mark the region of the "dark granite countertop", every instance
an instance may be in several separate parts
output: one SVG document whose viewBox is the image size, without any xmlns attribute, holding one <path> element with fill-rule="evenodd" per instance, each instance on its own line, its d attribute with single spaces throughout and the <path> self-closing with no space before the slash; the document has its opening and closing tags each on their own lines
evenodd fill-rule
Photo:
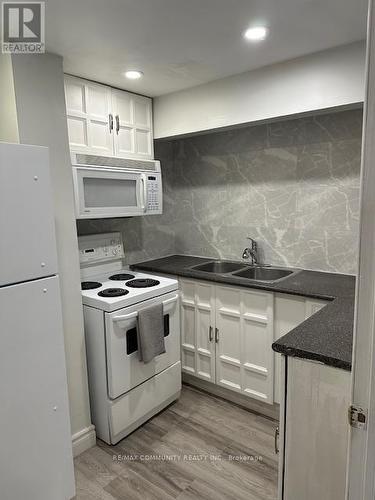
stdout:
<svg viewBox="0 0 375 500">
<path fill-rule="evenodd" d="M 290 294 L 330 301 L 327 305 L 287 334 L 276 341 L 272 346 L 275 351 L 288 356 L 293 356 L 318 361 L 329 365 L 347 370 L 351 369 L 354 312 L 355 282 L 355 276 L 303 270 L 296 274 L 279 282 L 273 283 L 251 282 L 246 279 L 219 274 L 201 272 L 189 268 L 201 263 L 208 262 L 215 259 L 181 255 L 173 255 L 167 257 L 135 264 L 131 268 L 151 272 L 167 274 L 250 288 Z"/>
</svg>

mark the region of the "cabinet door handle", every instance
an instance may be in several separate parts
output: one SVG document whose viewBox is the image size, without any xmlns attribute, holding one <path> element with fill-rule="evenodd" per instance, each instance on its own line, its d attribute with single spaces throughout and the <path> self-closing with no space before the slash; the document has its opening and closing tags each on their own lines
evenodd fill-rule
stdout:
<svg viewBox="0 0 375 500">
<path fill-rule="evenodd" d="M 215 328 L 215 343 L 218 343 L 219 339 L 219 329 L 217 328 Z"/>
<path fill-rule="evenodd" d="M 109 117 L 109 131 L 111 135 L 113 128 L 113 116 L 110 112 Z"/>
<path fill-rule="evenodd" d="M 116 124 L 116 134 L 118 135 L 120 128 L 120 122 L 119 115 L 117 115 L 115 116 Z"/>
<path fill-rule="evenodd" d="M 279 426 L 277 426 L 275 430 L 274 440 L 275 454 L 278 454 L 279 452 L 278 439 L 279 441 Z"/>
<path fill-rule="evenodd" d="M 209 342 L 212 342 L 213 338 L 213 328 L 211 325 L 209 328 Z"/>
</svg>

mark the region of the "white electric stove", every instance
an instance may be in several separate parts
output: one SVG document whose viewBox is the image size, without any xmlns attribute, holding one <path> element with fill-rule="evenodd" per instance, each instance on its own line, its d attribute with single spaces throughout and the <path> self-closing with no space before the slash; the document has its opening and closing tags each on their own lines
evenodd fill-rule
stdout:
<svg viewBox="0 0 375 500">
<path fill-rule="evenodd" d="M 110 272 L 103 274 L 94 275 L 88 280 L 83 278 L 81 283 L 82 291 L 83 303 L 109 312 L 138 303 L 143 301 L 178 289 L 178 281 L 163 277 L 156 277 L 152 275 L 131 271 L 126 268 L 122 268 L 114 273 Z"/>
<path fill-rule="evenodd" d="M 120 233 L 105 233 L 107 234 L 91 235 L 79 237 L 79 245 L 81 272 L 81 279 L 82 295 L 84 304 L 110 312 L 178 289 L 178 280 L 131 271 L 123 265 L 124 249 Z"/>
<path fill-rule="evenodd" d="M 124 251 L 120 232 L 79 237 L 82 296 L 84 311 L 85 331 L 92 418 L 99 438 L 110 444 L 115 444 L 163 408 L 179 397 L 181 388 L 180 335 L 180 326 L 178 280 L 136 272 L 123 265 Z M 158 356 L 146 364 L 139 360 L 137 341 L 137 319 L 139 310 L 157 304 L 163 304 L 165 353 Z"/>
</svg>

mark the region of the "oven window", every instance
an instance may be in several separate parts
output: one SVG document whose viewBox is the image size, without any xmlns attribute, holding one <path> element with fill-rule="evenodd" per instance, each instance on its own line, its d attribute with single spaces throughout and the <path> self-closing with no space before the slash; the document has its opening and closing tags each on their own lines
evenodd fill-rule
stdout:
<svg viewBox="0 0 375 500">
<path fill-rule="evenodd" d="M 137 328 L 135 327 L 126 331 L 126 354 L 129 355 L 138 350 L 137 335 Z M 170 333 L 170 318 L 169 314 L 165 315 L 164 316 L 164 337 L 167 337 Z"/>
<path fill-rule="evenodd" d="M 138 350 L 137 337 L 137 331 L 136 327 L 126 331 L 126 352 L 128 355 Z"/>
<path fill-rule="evenodd" d="M 88 177 L 83 177 L 84 203 L 86 208 L 105 208 L 109 207 L 113 208 L 118 207 L 137 207 L 136 190 L 136 180 L 127 179 Z"/>
<path fill-rule="evenodd" d="M 167 337 L 170 333 L 170 329 L 169 314 L 165 315 L 164 316 L 164 337 Z"/>
</svg>

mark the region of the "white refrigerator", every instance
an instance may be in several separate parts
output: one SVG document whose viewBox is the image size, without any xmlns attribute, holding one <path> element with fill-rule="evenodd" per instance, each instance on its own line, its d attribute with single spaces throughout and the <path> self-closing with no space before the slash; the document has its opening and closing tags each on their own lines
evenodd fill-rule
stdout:
<svg viewBox="0 0 375 500">
<path fill-rule="evenodd" d="M 48 149 L 43 147 L 0 143 L 0 417 L 0 500 L 66 500 L 72 498 L 75 494 L 71 438 L 60 297 L 53 210 L 49 172 Z"/>
</svg>

